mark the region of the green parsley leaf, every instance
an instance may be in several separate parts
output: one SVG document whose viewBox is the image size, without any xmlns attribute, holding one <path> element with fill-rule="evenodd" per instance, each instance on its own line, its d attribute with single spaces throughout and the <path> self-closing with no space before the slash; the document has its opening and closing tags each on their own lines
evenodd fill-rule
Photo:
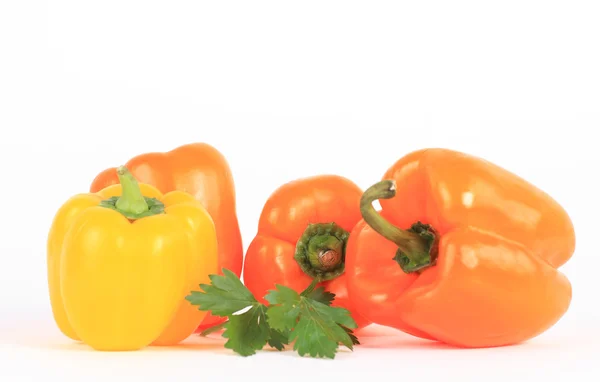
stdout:
<svg viewBox="0 0 600 382">
<path fill-rule="evenodd" d="M 264 347 L 270 339 L 272 331 L 268 324 L 266 314 L 266 306 L 258 302 L 237 276 L 227 269 L 223 269 L 223 275 L 210 275 L 211 285 L 204 284 L 200 285 L 201 291 L 193 291 L 185 298 L 193 305 L 197 305 L 199 310 L 211 311 L 215 315 L 227 317 L 227 322 L 221 325 L 225 330 L 222 336 L 228 340 L 224 346 L 243 356 L 253 355 Z M 288 340 L 279 336 L 272 343 L 278 346 Z M 209 333 L 218 330 L 221 324 L 204 331 Z"/>
<path fill-rule="evenodd" d="M 334 358 L 340 343 L 352 350 L 354 342 L 350 334 L 342 325 L 348 328 L 354 328 L 358 327 L 347 309 L 336 307 L 332 307 L 328 305 L 333 299 L 329 298 L 329 292 L 319 291 L 312 291 L 305 296 L 296 292 L 290 288 L 277 284 L 276 290 L 272 291 L 264 298 L 272 304 L 267 310 L 267 316 L 270 327 L 292 329 L 288 340 L 294 342 L 294 348 L 301 356 L 308 355 L 316 357 Z M 310 294 L 322 299 L 325 303 L 309 298 Z"/>
<path fill-rule="evenodd" d="M 284 350 L 285 345 L 289 345 L 289 331 L 280 332 L 280 331 L 271 328 L 270 333 L 270 337 L 268 341 L 269 346 L 276 349 L 280 351 Z"/>
<path fill-rule="evenodd" d="M 324 304 L 329 306 L 335 298 L 335 294 L 325 290 L 325 288 L 321 286 L 321 287 L 317 288 L 308 294 L 307 297 L 320 302 Z"/>
<path fill-rule="evenodd" d="M 293 289 L 279 285 L 276 285 L 276 289 L 269 292 L 264 298 L 272 305 L 268 309 L 268 314 L 267 314 L 269 325 L 276 330 L 284 331 L 292 329 L 296 325 L 300 311 L 299 300 L 300 302 L 300 295 Z"/>
<path fill-rule="evenodd" d="M 210 275 L 211 284 L 200 284 L 201 291 L 192 291 L 186 298 L 192 305 L 196 305 L 201 310 L 210 311 L 215 315 L 227 317 L 227 322 L 206 329 L 201 335 L 206 335 L 225 328 L 222 336 L 227 339 L 225 346 L 243 356 L 251 356 L 267 345 L 280 351 L 285 349 L 285 345 L 294 343 L 293 348 L 302 356 L 334 358 L 340 344 L 352 350 L 359 343 L 351 328 L 358 327 L 347 309 L 331 306 L 335 295 L 321 287 L 315 289 L 316 280 L 300 294 L 287 286 L 278 285 L 264 297 L 270 303 L 268 307 L 258 301 L 233 272 L 223 268 L 223 275 Z"/>
<path fill-rule="evenodd" d="M 307 297 L 320 302 L 326 305 L 330 306 L 332 302 L 333 302 L 335 298 L 335 294 L 325 290 L 322 286 L 308 293 Z M 354 334 L 352 330 L 342 325 L 340 325 L 346 332 L 350 337 L 353 345 L 360 345 L 358 338 Z"/>
<path fill-rule="evenodd" d="M 290 341 L 295 341 L 294 349 L 302 356 L 308 354 L 312 357 L 321 357 L 334 358 L 339 342 L 352 350 L 353 348 L 352 340 L 348 334 L 339 324 L 356 327 L 356 325 L 350 316 L 350 313 L 345 309 L 337 307 L 330 307 L 317 301 L 305 299 L 302 304 L 301 315 L 300 319 L 294 330 L 290 336 Z"/>
<path fill-rule="evenodd" d="M 230 316 L 225 326 L 224 338 L 229 338 L 224 347 L 231 349 L 243 356 L 249 356 L 255 354 L 257 350 L 261 350 L 266 344 L 270 337 L 270 329 L 267 323 L 265 314 L 266 310 L 265 306 L 261 304 L 257 304 L 247 311 L 241 314 Z"/>
<path fill-rule="evenodd" d="M 301 297 L 296 291 L 288 287 L 282 285 L 276 284 L 275 286 L 275 290 L 271 290 L 264 298 L 271 304 L 282 304 L 292 302 L 297 300 Z"/>
<path fill-rule="evenodd" d="M 340 325 L 346 332 L 350 336 L 353 345 L 360 345 L 360 343 L 358 339 L 352 330 L 342 325 Z"/>
<path fill-rule="evenodd" d="M 194 291 L 185 298 L 193 305 L 198 305 L 200 310 L 207 311 L 211 311 L 213 315 L 224 317 L 229 316 L 248 307 L 258 303 L 250 291 L 244 286 L 239 278 L 234 273 L 227 269 L 223 269 L 223 275 L 210 275 L 211 284 L 201 284 L 200 287 L 204 292 Z"/>
</svg>

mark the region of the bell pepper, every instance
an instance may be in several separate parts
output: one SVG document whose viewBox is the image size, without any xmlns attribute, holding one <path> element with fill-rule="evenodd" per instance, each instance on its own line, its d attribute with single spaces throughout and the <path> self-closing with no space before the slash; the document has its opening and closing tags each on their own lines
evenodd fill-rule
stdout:
<svg viewBox="0 0 600 382">
<path fill-rule="evenodd" d="M 191 335 L 207 313 L 189 305 L 185 299 L 186 294 L 200 283 L 210 282 L 209 275 L 218 271 L 217 236 L 211 217 L 202 205 L 190 195 L 181 191 L 174 191 L 164 195 L 152 186 L 138 183 L 126 168 L 120 167 L 117 171 L 120 184 L 110 186 L 96 193 L 79 194 L 70 198 L 58 211 L 52 223 L 47 242 L 48 285 L 54 318 L 61 331 L 73 340 L 79 340 L 98 350 L 118 351 L 139 349 L 148 345 L 173 345 Z"/>
<path fill-rule="evenodd" d="M 273 192 L 264 205 L 259 220 L 257 233 L 247 249 L 244 265 L 244 283 L 259 301 L 266 303 L 264 296 L 278 284 L 291 288 L 300 293 L 318 278 L 318 284 L 336 295 L 333 304 L 348 309 L 359 327 L 363 327 L 368 324 L 356 311 L 348 299 L 346 281 L 344 273 L 346 244 L 349 232 L 361 218 L 359 207 L 362 190 L 348 179 L 334 175 L 325 175 L 299 179 L 283 185 Z"/>
<path fill-rule="evenodd" d="M 366 190 L 361 200 L 361 213 L 363 217 L 350 235 L 346 256 L 346 274 L 350 300 L 363 316 L 375 323 L 399 329 L 412 335 L 442 342 L 457 347 L 491 347 L 515 344 L 531 339 L 553 326 L 569 308 L 572 292 L 568 279 L 557 269 L 571 258 L 575 248 L 575 235 L 572 223 L 566 211 L 550 196 L 522 178 L 481 158 L 446 149 L 424 149 L 410 153 L 396 162 L 385 174 L 382 181 Z M 377 212 L 371 203 L 380 199 L 381 211 Z"/>
<path fill-rule="evenodd" d="M 204 143 L 193 143 L 181 146 L 167 153 L 149 153 L 136 156 L 128 161 L 125 165 L 140 182 L 154 186 L 163 193 L 178 190 L 189 193 L 202 203 L 213 219 L 217 231 L 219 262 L 219 275 L 223 268 L 229 269 L 239 277 L 242 271 L 243 251 L 241 235 L 236 212 L 236 202 L 234 182 L 228 163 L 222 154 L 213 147 Z M 100 173 L 93 181 L 90 188 L 90 192 L 96 192 L 110 185 L 119 183 L 114 168 L 110 168 Z M 201 327 L 211 326 L 224 320 L 209 313 L 202 323 Z"/>
</svg>

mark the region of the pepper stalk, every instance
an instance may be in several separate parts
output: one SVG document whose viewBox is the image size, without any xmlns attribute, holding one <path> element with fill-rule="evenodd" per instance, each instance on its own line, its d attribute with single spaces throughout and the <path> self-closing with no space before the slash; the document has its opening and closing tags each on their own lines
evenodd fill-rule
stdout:
<svg viewBox="0 0 600 382">
<path fill-rule="evenodd" d="M 337 277 L 343 273 L 345 268 L 345 251 L 349 233 L 333 222 L 329 223 L 309 224 L 297 243 L 294 257 L 299 266 L 306 274 L 319 281 L 325 281 L 333 279 Z"/>
<path fill-rule="evenodd" d="M 130 220 L 135 220 L 150 216 L 164 213 L 164 204 L 157 199 L 143 196 L 138 181 L 125 166 L 119 166 L 116 171 L 122 189 L 121 196 L 115 196 L 100 202 L 100 206 L 114 210 L 120 213 Z"/>
<path fill-rule="evenodd" d="M 399 264 L 402 270 L 406 273 L 419 272 L 436 264 L 438 252 L 438 245 L 437 234 L 430 225 L 419 222 L 415 223 L 407 230 L 402 230 L 391 223 L 378 213 L 375 209 L 372 204 L 375 200 L 382 199 L 392 199 L 396 194 L 396 185 L 394 180 L 384 180 L 375 184 L 366 190 L 361 198 L 360 207 L 361 213 L 366 223 L 377 232 L 387 239 L 395 243 L 399 247 L 393 259 Z"/>
</svg>

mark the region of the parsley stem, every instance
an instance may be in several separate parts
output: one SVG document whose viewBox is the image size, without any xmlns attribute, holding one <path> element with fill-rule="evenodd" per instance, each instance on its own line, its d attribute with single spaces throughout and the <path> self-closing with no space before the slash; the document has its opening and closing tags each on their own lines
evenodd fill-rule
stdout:
<svg viewBox="0 0 600 382">
<path fill-rule="evenodd" d="M 207 328 L 203 330 L 200 334 L 200 336 L 204 337 L 209 335 L 213 333 L 223 329 L 227 323 L 227 321 L 220 323 Z"/>
<path fill-rule="evenodd" d="M 301 296 L 306 296 L 313 292 L 318 283 L 321 281 L 317 276 L 316 278 L 314 278 L 310 285 L 301 293 Z"/>
</svg>

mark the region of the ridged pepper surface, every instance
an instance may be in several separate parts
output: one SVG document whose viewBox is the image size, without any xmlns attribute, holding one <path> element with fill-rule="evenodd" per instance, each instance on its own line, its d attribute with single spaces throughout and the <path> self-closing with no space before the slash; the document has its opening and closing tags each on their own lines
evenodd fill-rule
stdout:
<svg viewBox="0 0 600 382">
<path fill-rule="evenodd" d="M 361 315 L 375 323 L 397 328 L 413 335 L 463 347 L 488 347 L 514 344 L 533 338 L 553 326 L 568 310 L 572 294 L 571 284 L 558 268 L 570 259 L 575 249 L 575 235 L 573 225 L 566 211 L 550 196 L 522 178 L 490 162 L 467 154 L 445 149 L 424 149 L 409 154 L 397 161 L 383 176 L 383 180 L 367 190 L 361 199 L 361 211 L 364 218 L 351 233 L 346 254 L 346 279 L 351 302 Z M 379 214 L 371 204 L 379 199 L 382 208 Z"/>
</svg>

